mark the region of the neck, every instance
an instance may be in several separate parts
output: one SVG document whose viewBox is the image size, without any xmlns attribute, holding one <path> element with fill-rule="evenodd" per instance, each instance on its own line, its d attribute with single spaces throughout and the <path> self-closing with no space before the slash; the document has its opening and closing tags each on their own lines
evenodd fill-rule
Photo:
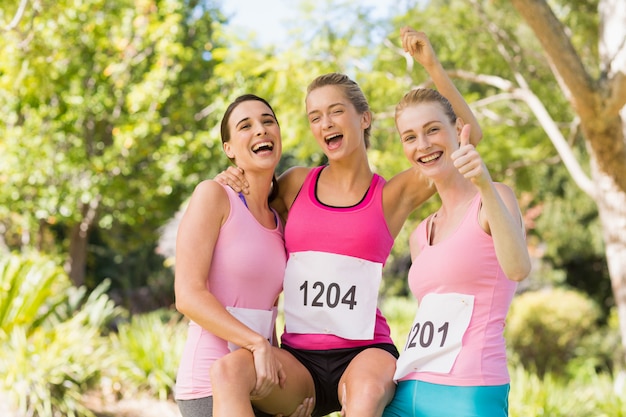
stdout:
<svg viewBox="0 0 626 417">
<path fill-rule="evenodd" d="M 347 158 L 335 160 L 330 160 L 328 166 L 324 170 L 323 177 L 325 175 L 327 180 L 333 183 L 337 188 L 350 189 L 364 181 L 370 182 L 373 174 L 366 155 L 365 157 L 351 158 Z"/>
<path fill-rule="evenodd" d="M 244 196 L 249 207 L 254 207 L 258 208 L 269 207 L 268 202 L 268 198 L 272 183 L 273 173 L 264 174 L 256 173 L 245 177 L 249 184 L 249 194 L 245 194 Z"/>
<path fill-rule="evenodd" d="M 476 187 L 470 181 L 459 174 L 447 179 L 445 182 L 434 182 L 442 203 L 440 210 L 442 213 L 451 212 L 457 208 L 461 208 L 465 209 L 465 204 L 473 198 L 477 191 Z"/>
</svg>

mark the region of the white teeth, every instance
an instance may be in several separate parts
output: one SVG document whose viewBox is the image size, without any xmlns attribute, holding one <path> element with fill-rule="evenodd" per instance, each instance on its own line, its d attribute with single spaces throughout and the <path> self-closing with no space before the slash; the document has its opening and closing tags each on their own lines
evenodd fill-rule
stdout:
<svg viewBox="0 0 626 417">
<path fill-rule="evenodd" d="M 262 148 L 266 148 L 273 149 L 273 146 L 272 142 L 271 142 L 267 141 L 269 142 L 264 142 L 256 144 L 253 148 L 253 152 L 255 152 Z"/>
<path fill-rule="evenodd" d="M 437 154 L 432 154 L 429 156 L 428 156 L 421 158 L 420 159 L 421 162 L 426 163 L 434 160 L 440 157 L 440 153 L 435 153 Z"/>
<path fill-rule="evenodd" d="M 325 141 L 329 141 L 333 139 L 342 136 L 339 134 L 336 134 L 329 136 L 325 138 Z"/>
</svg>

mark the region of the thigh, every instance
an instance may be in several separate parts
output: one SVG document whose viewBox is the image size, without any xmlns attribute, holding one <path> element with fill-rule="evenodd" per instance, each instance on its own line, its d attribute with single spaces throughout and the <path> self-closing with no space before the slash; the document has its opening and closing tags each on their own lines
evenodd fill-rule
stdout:
<svg viewBox="0 0 626 417">
<path fill-rule="evenodd" d="M 177 400 L 176 402 L 182 417 L 213 417 L 212 409 L 213 410 L 213 397 L 204 397 L 204 398 L 185 400 Z"/>
<path fill-rule="evenodd" d="M 302 403 L 305 398 L 311 398 L 315 397 L 315 392 L 313 380 L 308 370 L 290 353 L 283 349 L 275 348 L 277 358 L 281 363 L 286 376 L 284 387 L 278 387 L 272 391 L 272 393 L 263 399 L 253 401 L 254 407 L 265 412 L 272 414 L 280 414 L 289 415 Z"/>
</svg>

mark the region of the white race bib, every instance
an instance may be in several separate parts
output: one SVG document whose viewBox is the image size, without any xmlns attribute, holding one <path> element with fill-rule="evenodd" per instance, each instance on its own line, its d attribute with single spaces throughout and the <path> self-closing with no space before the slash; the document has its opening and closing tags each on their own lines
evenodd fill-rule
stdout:
<svg viewBox="0 0 626 417">
<path fill-rule="evenodd" d="M 288 332 L 306 334 L 329 334 L 352 340 L 373 340 L 375 326 L 378 291 L 382 276 L 382 264 L 344 255 L 321 252 L 308 251 L 291 254 L 286 267 L 284 283 L 284 304 L 286 328 Z"/>
<path fill-rule="evenodd" d="M 230 312 L 234 317 L 251 329 L 264 337 L 271 343 L 273 338 L 275 322 L 277 311 L 276 306 L 271 310 L 261 310 L 226 306 L 226 310 Z M 229 351 L 233 351 L 241 347 L 231 342 L 228 342 Z"/>
<path fill-rule="evenodd" d="M 397 380 L 412 372 L 426 372 L 449 373 L 461 349 L 463 336 L 468 328 L 472 315 L 474 303 L 474 296 L 455 293 L 438 294 L 430 293 L 423 297 L 420 303 L 403 352 L 397 362 L 394 380 Z"/>
</svg>

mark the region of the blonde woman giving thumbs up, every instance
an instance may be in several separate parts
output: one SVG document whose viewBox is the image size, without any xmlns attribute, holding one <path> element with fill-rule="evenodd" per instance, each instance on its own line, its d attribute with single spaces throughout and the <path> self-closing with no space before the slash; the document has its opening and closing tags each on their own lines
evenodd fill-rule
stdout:
<svg viewBox="0 0 626 417">
<path fill-rule="evenodd" d="M 503 336 L 505 319 L 518 282 L 524 279 L 530 271 L 530 264 L 519 207 L 514 192 L 506 185 L 493 182 L 479 154 L 469 140 L 470 127 L 457 118 L 447 99 L 433 89 L 415 89 L 406 94 L 396 108 L 396 123 L 406 156 L 415 167 L 434 184 L 441 199 L 441 207 L 422 222 L 410 236 L 412 265 L 408 275 L 410 289 L 417 299 L 419 308 L 398 362 L 394 378 L 398 383 L 394 399 L 386 408 L 383 417 L 415 416 L 428 417 L 456 416 L 504 417 L 508 415 L 508 396 L 510 380 L 507 369 L 505 342 Z"/>
</svg>

